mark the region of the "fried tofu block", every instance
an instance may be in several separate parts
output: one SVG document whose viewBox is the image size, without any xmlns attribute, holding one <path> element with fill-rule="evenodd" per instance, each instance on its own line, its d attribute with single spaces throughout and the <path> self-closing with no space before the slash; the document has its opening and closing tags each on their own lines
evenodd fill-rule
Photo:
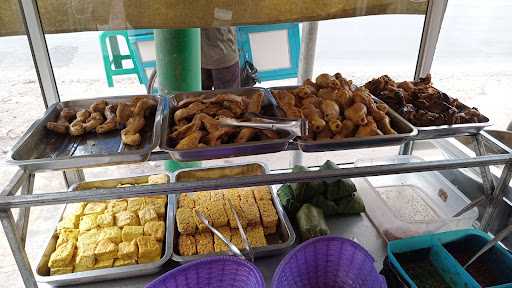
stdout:
<svg viewBox="0 0 512 288">
<path fill-rule="evenodd" d="M 61 220 L 57 226 L 57 230 L 59 231 L 63 229 L 73 229 L 77 228 L 79 223 L 80 217 L 79 215 L 70 215 L 66 217 L 65 217 Z"/>
<path fill-rule="evenodd" d="M 81 217 L 79 227 L 80 232 L 87 231 L 95 228 L 98 227 L 97 220 L 98 214 L 92 214 L 88 215 L 85 215 Z"/>
<path fill-rule="evenodd" d="M 231 242 L 239 249 L 244 249 L 245 247 L 245 245 L 244 245 L 238 229 L 231 229 Z"/>
<path fill-rule="evenodd" d="M 94 244 L 96 243 L 99 236 L 99 233 L 97 229 L 94 229 L 90 230 L 80 234 L 78 237 L 77 247 L 80 249 L 83 246 L 85 246 L 89 244 Z"/>
<path fill-rule="evenodd" d="M 222 190 L 216 190 L 210 191 L 210 199 L 211 201 L 224 200 L 224 190 L 220 189 Z"/>
<path fill-rule="evenodd" d="M 159 196 L 146 196 L 148 197 L 144 197 L 144 203 L 143 208 L 151 208 L 155 211 L 158 216 L 159 217 L 163 217 L 165 214 L 165 208 L 167 201 L 167 196 L 166 196 L 162 198 Z"/>
<path fill-rule="evenodd" d="M 120 227 L 129 226 L 138 226 L 140 225 L 139 218 L 135 213 L 128 211 L 123 211 L 115 214 L 115 222 L 116 226 Z"/>
<path fill-rule="evenodd" d="M 63 215 L 64 218 L 68 216 L 72 216 L 74 215 L 78 216 L 82 216 L 84 209 L 87 203 L 83 202 L 79 202 L 81 203 L 73 203 L 67 204 L 65 209 Z"/>
<path fill-rule="evenodd" d="M 102 213 L 103 212 L 106 210 L 107 204 L 104 202 L 89 202 L 85 207 L 83 213 L 85 215 Z"/>
<path fill-rule="evenodd" d="M 95 254 L 95 250 L 96 244 L 94 243 L 88 243 L 78 248 L 76 256 L 75 263 L 73 264 L 77 265 L 92 268 L 94 267 L 96 261 Z"/>
<path fill-rule="evenodd" d="M 149 263 L 156 262 L 160 260 L 160 256 L 155 256 L 153 257 L 142 257 L 137 260 L 139 264 L 144 264 Z"/>
<path fill-rule="evenodd" d="M 95 250 L 95 255 L 98 260 L 103 260 L 112 259 L 116 257 L 117 257 L 118 247 L 118 245 L 111 241 L 107 239 L 102 240 L 98 241 Z"/>
<path fill-rule="evenodd" d="M 246 194 L 241 195 L 240 204 L 240 206 L 246 218 L 249 225 L 254 225 L 260 223 L 260 216 L 256 201 L 255 200 L 253 194 L 246 193 L 248 194 Z"/>
<path fill-rule="evenodd" d="M 95 268 L 93 267 L 89 267 L 85 265 L 75 264 L 74 267 L 73 271 L 74 273 L 79 272 L 87 271 L 92 270 Z"/>
<path fill-rule="evenodd" d="M 253 188 L 251 187 L 242 187 L 240 188 L 236 188 L 237 191 L 238 189 L 238 193 L 241 200 L 245 198 L 254 198 Z"/>
<path fill-rule="evenodd" d="M 138 258 L 149 258 L 160 257 L 161 253 L 161 243 L 156 241 L 153 237 L 149 236 L 142 236 L 136 239 L 136 240 L 138 247 Z"/>
<path fill-rule="evenodd" d="M 246 229 L 247 237 L 248 239 L 251 244 L 252 247 L 259 247 L 266 246 L 267 244 L 266 237 L 265 239 L 263 228 L 261 225 L 256 225 L 254 226 L 248 226 L 247 231 Z"/>
<path fill-rule="evenodd" d="M 261 217 L 261 221 L 264 228 L 266 228 L 267 232 L 274 233 L 276 232 L 278 221 L 278 217 L 277 212 L 271 200 L 259 200 L 257 203 L 258 207 Z"/>
<path fill-rule="evenodd" d="M 138 247 L 136 241 L 137 240 L 134 240 L 130 242 L 121 242 L 118 247 L 118 258 L 125 259 L 137 259 L 138 253 Z"/>
<path fill-rule="evenodd" d="M 214 245 L 212 233 L 208 231 L 204 232 L 198 233 L 195 234 L 195 240 L 197 252 L 199 254 L 206 254 L 213 253 L 214 251 Z"/>
<path fill-rule="evenodd" d="M 114 260 L 113 267 L 119 267 L 131 265 L 137 264 L 137 260 L 135 259 L 121 259 L 119 258 Z"/>
<path fill-rule="evenodd" d="M 217 252 L 228 251 L 229 249 L 227 245 L 218 237 L 215 234 L 214 237 L 214 248 L 215 252 Z M 216 229 L 228 240 L 231 241 L 231 229 L 227 226 L 223 226 L 225 227 L 220 227 Z"/>
<path fill-rule="evenodd" d="M 258 187 L 253 187 L 253 191 L 254 195 L 256 201 L 261 200 L 272 200 L 271 191 L 269 186 L 256 186 Z"/>
<path fill-rule="evenodd" d="M 194 234 L 196 230 L 195 214 L 194 213 L 192 209 L 183 207 L 182 208 L 178 208 L 176 214 L 176 221 L 178 229 L 179 232 L 183 234 Z"/>
<path fill-rule="evenodd" d="M 136 239 L 137 238 L 144 235 L 144 227 L 142 226 L 124 226 L 122 232 L 122 241 L 125 242 L 129 242 Z"/>
<path fill-rule="evenodd" d="M 58 268 L 67 267 L 71 266 L 75 247 L 75 242 L 69 241 L 57 248 L 51 255 L 48 263 L 48 267 L 51 268 Z"/>
<path fill-rule="evenodd" d="M 50 269 L 50 276 L 59 275 L 68 274 L 73 272 L 73 267 L 72 266 L 68 267 L 56 268 Z"/>
<path fill-rule="evenodd" d="M 180 208 L 185 207 L 183 208 L 188 208 L 192 209 L 195 207 L 195 203 L 193 197 L 188 193 L 183 193 L 179 195 L 178 200 L 178 207 Z"/>
<path fill-rule="evenodd" d="M 192 212 L 193 218 L 195 222 L 195 226 L 196 226 L 198 231 L 200 232 L 204 232 L 209 231 L 207 227 L 197 216 L 196 211 L 198 211 L 204 215 L 210 222 L 211 220 L 211 218 L 209 214 L 208 206 L 206 205 L 201 204 L 200 206 L 196 206 L 193 210 Z"/>
<path fill-rule="evenodd" d="M 107 206 L 106 211 L 109 212 L 113 213 L 113 214 L 126 210 L 128 205 L 127 200 L 121 199 L 117 199 L 115 200 L 109 200 Z"/>
<path fill-rule="evenodd" d="M 225 200 L 228 199 L 232 202 L 238 202 L 240 201 L 240 197 L 239 192 L 237 189 L 225 189 L 223 195 L 224 193 L 224 198 Z"/>
<path fill-rule="evenodd" d="M 152 236 L 158 241 L 163 241 L 165 233 L 165 222 L 163 221 L 149 221 L 151 222 L 147 222 L 144 226 L 144 236 Z"/>
<path fill-rule="evenodd" d="M 241 224 L 243 228 L 247 227 L 247 219 L 244 212 L 243 212 L 239 202 L 240 201 L 236 200 L 235 201 L 231 201 L 232 204 L 234 209 L 238 216 Z M 227 199 L 225 199 L 224 204 L 225 210 L 228 217 L 229 222 L 229 226 L 232 228 L 238 228 L 237 222 L 235 217 L 232 211 Z"/>
<path fill-rule="evenodd" d="M 139 210 L 143 208 L 142 207 L 144 203 L 144 198 L 142 197 L 136 197 L 134 198 L 128 198 L 127 201 L 127 210 L 134 213 Z"/>
<path fill-rule="evenodd" d="M 194 193 L 194 197 L 196 205 L 197 206 L 206 205 L 211 199 L 211 192 L 209 191 L 201 191 L 203 192 L 198 192 Z"/>
<path fill-rule="evenodd" d="M 224 208 L 224 204 L 223 200 L 218 200 L 214 201 L 211 201 L 207 207 L 206 207 L 209 218 L 214 227 L 219 227 L 226 226 L 228 222 L 228 217 L 226 213 Z"/>
<path fill-rule="evenodd" d="M 101 214 L 97 217 L 96 221 L 99 227 L 109 227 L 114 226 L 114 214 L 110 213 L 111 212 L 108 212 Z"/>
<path fill-rule="evenodd" d="M 138 211 L 138 215 L 140 220 L 141 225 L 145 225 L 148 222 L 153 221 L 157 221 L 158 219 L 158 215 L 156 211 L 152 208 L 150 207 L 146 207 Z"/>
<path fill-rule="evenodd" d="M 100 260 L 95 263 L 94 268 L 95 269 L 102 269 L 109 268 L 113 267 L 114 259 L 103 259 L 105 260 Z"/>
<path fill-rule="evenodd" d="M 99 230 L 99 234 L 98 241 L 102 240 L 107 239 L 117 244 L 118 244 L 122 241 L 121 234 L 121 230 L 120 228 L 116 226 L 111 226 L 113 227 L 106 227 Z"/>
<path fill-rule="evenodd" d="M 153 185 L 154 184 L 165 184 L 169 182 L 169 176 L 166 174 L 158 174 L 156 175 L 152 175 L 148 177 L 148 183 Z"/>
<path fill-rule="evenodd" d="M 178 240 L 178 250 L 180 255 L 183 256 L 191 256 L 197 254 L 196 250 L 195 237 L 191 235 L 188 235 L 180 234 Z"/>
<path fill-rule="evenodd" d="M 56 247 L 59 247 L 66 242 L 71 241 L 77 242 L 79 233 L 79 230 L 77 229 L 63 229 L 59 231 L 59 237 L 57 241 Z"/>
</svg>

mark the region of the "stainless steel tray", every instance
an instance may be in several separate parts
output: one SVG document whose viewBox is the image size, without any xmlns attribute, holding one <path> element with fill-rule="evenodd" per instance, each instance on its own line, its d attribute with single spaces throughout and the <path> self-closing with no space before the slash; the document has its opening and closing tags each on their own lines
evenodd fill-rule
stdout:
<svg viewBox="0 0 512 288">
<path fill-rule="evenodd" d="M 178 182 L 182 182 L 198 180 L 204 180 L 210 178 L 217 178 L 239 176 L 246 176 L 254 175 L 253 173 L 265 174 L 269 171 L 263 163 L 249 163 L 235 166 L 215 166 L 207 168 L 194 168 L 181 170 L 173 175 L 173 181 Z M 275 188 L 271 185 L 272 200 L 277 212 L 279 220 L 279 228 L 277 233 L 268 238 L 270 243 L 276 242 L 264 247 L 258 247 L 254 248 L 254 253 L 255 257 L 262 257 L 284 253 L 290 247 L 294 244 L 296 237 L 295 233 L 291 224 L 279 201 Z M 202 255 L 184 256 L 179 255 L 178 248 L 178 236 L 177 225 L 175 225 L 175 214 L 177 207 L 177 195 L 171 195 L 175 197 L 173 211 L 174 212 L 168 225 L 168 229 L 172 232 L 173 246 L 172 259 L 178 262 L 186 262 L 214 255 L 228 255 L 228 252 L 206 254 Z M 240 171 L 249 171 L 250 174 L 244 173 L 236 174 Z"/>
<path fill-rule="evenodd" d="M 492 122 L 485 116 L 482 115 L 487 121 L 479 123 L 458 124 L 452 125 L 431 126 L 427 127 L 416 127 L 418 134 L 415 138 L 419 140 L 422 139 L 428 139 L 437 138 L 458 136 L 467 135 L 473 135 L 478 133 L 487 127 L 492 126 Z"/>
<path fill-rule="evenodd" d="M 390 118 L 392 127 L 396 130 L 398 134 L 376 136 L 361 138 L 352 137 L 338 140 L 334 139 L 315 141 L 309 141 L 296 138 L 295 141 L 298 145 L 299 149 L 305 152 L 320 152 L 364 148 L 386 146 L 395 145 L 399 145 L 413 138 L 418 133 L 417 129 L 397 113 L 390 108 L 388 114 Z M 281 86 L 269 88 L 268 93 L 272 95 L 272 90 L 291 90 L 300 86 Z M 374 97 L 374 100 L 378 103 L 383 103 L 382 101 Z"/>
<path fill-rule="evenodd" d="M 81 108 L 87 108 L 97 100 L 104 99 L 111 103 L 117 103 L 127 101 L 134 96 L 119 96 L 119 97 L 84 99 L 61 102 L 50 106 L 42 118 L 36 121 L 18 141 L 11 150 L 8 162 L 32 170 L 45 170 L 73 168 L 79 168 L 126 163 L 139 162 L 147 160 L 152 150 L 158 146 L 163 108 L 163 102 L 159 96 L 152 96 L 158 103 L 154 119 L 147 119 L 147 123 L 141 131 L 142 143 L 139 147 L 131 147 L 122 144 L 119 130 L 100 135 L 95 133 L 90 133 L 77 137 L 58 134 L 48 130 L 45 126 L 47 122 L 55 120 L 62 109 L 66 107 Z"/>
<path fill-rule="evenodd" d="M 166 230 L 163 248 L 165 249 L 164 254 L 161 259 L 157 262 L 102 269 L 59 275 L 49 276 L 48 260 L 51 254 L 55 249 L 58 238 L 56 231 L 52 235 L 44 252 L 36 268 L 35 277 L 37 282 L 47 283 L 53 286 L 57 286 L 74 285 L 93 282 L 146 275 L 155 273 L 159 271 L 161 266 L 165 264 L 171 256 L 173 245 L 172 238 L 173 234 L 168 225 L 172 221 L 174 221 L 173 213 L 174 209 L 173 197 L 168 196 L 168 201 L 166 215 Z M 133 184 L 131 185 L 146 183 L 150 175 L 143 176 L 103 180 L 80 183 L 71 187 L 69 191 L 79 191 L 84 189 L 103 188 L 113 188 L 120 184 Z M 64 207 L 60 221 L 64 212 L 66 207 Z"/>
<path fill-rule="evenodd" d="M 166 99 L 165 113 L 162 120 L 162 133 L 160 147 L 163 150 L 168 151 L 171 157 L 176 160 L 185 161 L 207 160 L 242 156 L 262 154 L 280 152 L 286 150 L 289 143 L 294 136 L 287 132 L 278 132 L 282 135 L 280 139 L 260 141 L 254 141 L 241 144 L 226 144 L 212 147 L 181 150 L 177 150 L 170 146 L 167 135 L 174 124 L 170 116 L 174 115 L 177 103 L 188 96 L 207 94 L 214 95 L 228 92 L 238 95 L 245 96 L 252 95 L 256 92 L 260 91 L 264 93 L 264 98 L 262 108 L 264 116 L 276 116 L 278 112 L 275 100 L 262 88 L 240 88 L 236 89 L 202 91 L 176 94 Z"/>
</svg>

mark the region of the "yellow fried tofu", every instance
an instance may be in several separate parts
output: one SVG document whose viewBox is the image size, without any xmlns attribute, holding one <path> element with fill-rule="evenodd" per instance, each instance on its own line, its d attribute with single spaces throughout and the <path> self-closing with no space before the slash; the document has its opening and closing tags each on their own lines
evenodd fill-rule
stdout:
<svg viewBox="0 0 512 288">
<path fill-rule="evenodd" d="M 278 221 L 278 217 L 277 212 L 271 200 L 259 200 L 257 203 L 260 212 L 262 225 L 267 233 L 265 234 L 271 234 L 276 232 Z"/>
<path fill-rule="evenodd" d="M 98 226 L 103 227 L 109 227 L 114 226 L 114 214 L 110 213 L 111 212 L 107 212 L 102 214 L 99 214 L 96 220 Z"/>
<path fill-rule="evenodd" d="M 258 187 L 253 187 L 253 189 L 254 197 L 256 201 L 261 200 L 272 200 L 271 191 L 269 186 L 256 186 Z"/>
<path fill-rule="evenodd" d="M 114 259 L 103 259 L 105 260 L 100 260 L 95 263 L 94 268 L 95 269 L 102 269 L 109 268 L 113 267 Z"/>
<path fill-rule="evenodd" d="M 126 210 L 128 205 L 127 200 L 121 199 L 117 199 L 115 200 L 109 200 L 107 206 L 106 211 L 109 212 L 113 213 L 113 214 Z"/>
<path fill-rule="evenodd" d="M 144 224 L 144 235 L 147 236 L 152 236 L 158 241 L 163 241 L 165 233 L 165 222 L 163 221 L 151 221 Z"/>
<path fill-rule="evenodd" d="M 219 227 L 226 226 L 228 222 L 228 217 L 225 211 L 224 206 L 224 201 L 222 200 L 218 200 L 214 201 L 211 201 L 209 205 L 205 208 L 208 210 L 209 221 L 210 220 L 214 227 Z"/>
<path fill-rule="evenodd" d="M 197 254 L 196 250 L 195 237 L 192 235 L 188 235 L 180 234 L 178 240 L 178 250 L 180 255 L 183 256 L 189 256 Z"/>
<path fill-rule="evenodd" d="M 115 222 L 116 226 L 120 227 L 129 226 L 139 226 L 140 224 L 139 218 L 135 213 L 128 211 L 123 211 L 115 214 Z"/>
<path fill-rule="evenodd" d="M 67 204 L 63 214 L 63 217 L 71 216 L 75 215 L 77 216 L 81 216 L 87 203 L 83 202 L 79 202 L 81 203 L 73 203 Z"/>
<path fill-rule="evenodd" d="M 210 222 L 211 220 L 211 218 L 209 214 L 209 210 L 206 208 L 208 207 L 207 204 L 203 205 L 202 203 L 200 206 L 196 206 L 192 211 L 193 218 L 195 222 L 195 226 L 196 226 L 198 231 L 201 232 L 209 231 L 207 227 L 197 216 L 196 211 L 198 211 L 204 215 Z"/>
<path fill-rule="evenodd" d="M 78 248 L 80 249 L 81 247 L 86 246 L 90 244 L 96 244 L 99 234 L 97 229 L 92 229 L 94 230 L 90 230 L 83 233 L 78 236 L 77 247 Z"/>
<path fill-rule="evenodd" d="M 98 260 L 102 260 L 111 259 L 117 257 L 118 248 L 117 244 L 107 239 L 105 239 L 97 242 L 97 244 L 95 248 L 95 255 Z"/>
<path fill-rule="evenodd" d="M 158 174 L 156 175 L 152 175 L 148 177 L 148 183 L 153 185 L 154 184 L 165 184 L 169 182 L 169 176 L 166 174 Z"/>
<path fill-rule="evenodd" d="M 90 215 L 85 215 L 81 217 L 79 225 L 79 229 L 81 232 L 90 230 L 95 228 L 98 226 L 97 221 L 98 214 L 88 214 Z"/>
<path fill-rule="evenodd" d="M 151 236 L 142 236 L 136 239 L 136 240 L 138 248 L 138 258 L 149 258 L 160 257 L 161 253 L 161 243 L 157 241 Z"/>
<path fill-rule="evenodd" d="M 143 208 L 142 207 L 144 203 L 144 198 L 142 197 L 136 197 L 134 198 L 128 198 L 127 201 L 127 210 L 134 213 L 139 210 Z"/>
<path fill-rule="evenodd" d="M 260 223 L 260 216 L 257 204 L 252 194 L 246 193 L 247 194 L 241 195 L 240 204 L 241 209 L 243 212 L 246 218 L 249 225 L 254 225 Z"/>
<path fill-rule="evenodd" d="M 71 267 L 66 267 L 56 268 L 50 269 L 50 276 L 59 275 L 68 274 L 73 272 L 73 266 L 69 266 Z"/>
<path fill-rule="evenodd" d="M 198 192 L 194 193 L 194 197 L 196 205 L 196 207 L 198 206 L 205 205 L 211 201 L 211 192 L 209 191 L 201 191 L 203 192 Z"/>
<path fill-rule="evenodd" d="M 125 242 L 129 242 L 136 239 L 137 238 L 144 235 L 144 227 L 142 226 L 124 226 L 122 232 L 122 241 Z"/>
<path fill-rule="evenodd" d="M 240 249 L 244 249 L 245 247 L 245 245 L 244 245 L 238 229 L 231 229 L 231 241 L 236 247 Z"/>
<path fill-rule="evenodd" d="M 138 211 L 138 215 L 140 220 L 141 225 L 145 225 L 145 223 L 152 221 L 156 221 L 158 220 L 158 216 L 156 212 L 153 208 L 149 207 L 146 207 Z"/>
<path fill-rule="evenodd" d="M 156 213 L 159 217 L 163 217 L 165 213 L 165 208 L 167 201 L 167 196 L 162 197 L 158 196 L 148 196 L 144 197 L 144 203 L 143 208 L 152 208 Z"/>
<path fill-rule="evenodd" d="M 99 231 L 98 241 L 105 239 L 107 239 L 117 244 L 119 244 L 120 243 L 122 239 L 121 234 L 121 230 L 120 228 L 116 226 L 111 226 L 113 227 L 109 227 L 101 228 Z"/>
<path fill-rule="evenodd" d="M 149 263 L 156 262 L 160 260 L 160 256 L 155 256 L 153 257 L 142 257 L 137 259 L 139 260 L 137 260 L 139 264 L 144 264 Z"/>
<path fill-rule="evenodd" d="M 228 199 L 232 201 L 233 202 L 239 202 L 240 200 L 239 191 L 236 189 L 225 189 L 223 193 L 224 194 L 224 198 L 225 200 Z"/>
<path fill-rule="evenodd" d="M 262 247 L 267 245 L 267 243 L 266 239 L 264 235 L 263 227 L 260 225 L 256 225 L 254 226 L 248 226 L 246 233 L 248 239 L 251 244 L 252 247 Z"/>
<path fill-rule="evenodd" d="M 65 243 L 65 242 L 72 241 L 77 242 L 79 233 L 79 230 L 77 229 L 63 229 L 59 231 L 59 237 L 57 241 L 56 247 L 58 247 Z"/>
<path fill-rule="evenodd" d="M 85 207 L 83 213 L 85 215 L 102 213 L 103 212 L 106 210 L 107 204 L 104 202 L 89 202 Z"/>
<path fill-rule="evenodd" d="M 217 252 L 228 251 L 229 249 L 227 245 L 218 237 L 215 234 L 214 237 L 214 248 L 215 252 Z M 216 229 L 228 240 L 231 241 L 231 231 L 229 227 L 228 226 L 224 226 Z"/>
<path fill-rule="evenodd" d="M 224 200 L 224 190 L 220 189 L 222 190 L 216 190 L 210 191 L 210 199 L 211 201 Z"/>
<path fill-rule="evenodd" d="M 95 251 L 96 243 L 86 243 L 78 248 L 76 256 L 75 263 L 73 264 L 77 265 L 91 268 L 94 267 L 96 260 L 95 255 Z"/>
<path fill-rule="evenodd" d="M 77 228 L 79 223 L 80 215 L 70 215 L 65 217 L 58 223 L 57 228 L 58 232 L 59 231 L 63 229 L 73 229 Z"/>
<path fill-rule="evenodd" d="M 92 270 L 94 269 L 94 265 L 93 267 L 89 267 L 85 265 L 75 264 L 74 267 L 73 271 L 74 273 L 79 272 L 87 271 Z"/>
<path fill-rule="evenodd" d="M 179 232 L 183 234 L 194 234 L 196 230 L 196 226 L 195 215 L 192 209 L 183 207 L 182 208 L 178 208 L 176 214 L 176 221 L 178 229 Z"/>
<path fill-rule="evenodd" d="M 114 260 L 113 267 L 120 267 L 124 266 L 137 264 L 137 260 L 135 259 L 121 259 L 119 258 Z"/>
<path fill-rule="evenodd" d="M 195 234 L 195 238 L 197 253 L 200 254 L 204 254 L 213 253 L 214 251 L 214 246 L 212 233 L 208 231 L 204 232 L 198 233 Z"/>
<path fill-rule="evenodd" d="M 118 258 L 125 259 L 137 259 L 138 253 L 138 248 L 136 240 L 132 240 L 131 242 L 121 242 L 118 247 Z"/>
<path fill-rule="evenodd" d="M 181 193 L 178 198 L 178 207 L 180 208 L 185 207 L 183 208 L 188 208 L 193 209 L 195 206 L 194 200 L 189 193 Z"/>
<path fill-rule="evenodd" d="M 48 263 L 48 267 L 51 268 L 58 268 L 67 267 L 71 266 L 75 247 L 75 242 L 70 241 L 65 243 L 56 249 L 51 255 Z"/>
<path fill-rule="evenodd" d="M 241 224 L 243 228 L 247 227 L 247 219 L 242 209 L 238 200 L 234 200 L 236 201 L 231 201 L 232 204 L 234 209 L 238 216 Z M 238 228 L 237 222 L 235 217 L 232 211 L 227 199 L 225 199 L 224 204 L 225 210 L 228 217 L 230 227 L 233 228 Z"/>
</svg>

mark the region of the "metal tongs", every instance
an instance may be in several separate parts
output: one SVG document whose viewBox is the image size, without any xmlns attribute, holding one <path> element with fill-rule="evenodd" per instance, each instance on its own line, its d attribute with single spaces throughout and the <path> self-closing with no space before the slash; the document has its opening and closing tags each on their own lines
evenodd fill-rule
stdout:
<svg viewBox="0 0 512 288">
<path fill-rule="evenodd" d="M 464 269 L 465 269 L 476 260 L 476 259 L 487 251 L 494 246 L 500 241 L 507 237 L 512 231 L 512 225 L 510 225 L 501 231 L 490 241 L 474 255 L 472 259 L 464 265 Z"/>
<path fill-rule="evenodd" d="M 263 129 L 280 130 L 288 131 L 290 133 L 295 136 L 306 136 L 308 133 L 308 124 L 307 120 L 303 119 L 292 119 L 273 117 L 269 117 L 260 115 L 256 113 L 246 113 L 244 118 L 251 121 L 240 121 L 235 119 L 222 117 L 218 120 L 220 125 L 227 126 L 247 127 Z"/>
</svg>

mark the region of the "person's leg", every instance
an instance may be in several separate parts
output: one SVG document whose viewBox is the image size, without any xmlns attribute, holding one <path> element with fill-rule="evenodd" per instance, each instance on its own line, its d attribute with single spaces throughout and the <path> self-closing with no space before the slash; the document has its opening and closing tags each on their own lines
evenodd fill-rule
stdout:
<svg viewBox="0 0 512 288">
<path fill-rule="evenodd" d="M 232 65 L 222 68 L 216 69 L 212 69 L 213 85 L 214 89 L 221 89 L 240 88 L 240 71 L 239 62 L 237 61 Z"/>
<path fill-rule="evenodd" d="M 211 90 L 213 87 L 214 82 L 213 81 L 212 73 L 212 69 L 206 69 L 202 68 L 201 70 L 201 74 L 202 90 Z"/>
</svg>

